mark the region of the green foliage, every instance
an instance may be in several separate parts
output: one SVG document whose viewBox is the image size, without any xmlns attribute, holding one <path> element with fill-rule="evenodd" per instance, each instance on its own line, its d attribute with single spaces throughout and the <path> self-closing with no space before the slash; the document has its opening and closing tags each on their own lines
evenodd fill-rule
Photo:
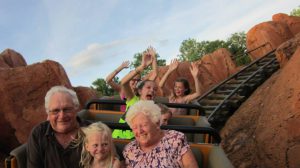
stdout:
<svg viewBox="0 0 300 168">
<path fill-rule="evenodd" d="M 117 93 L 115 93 L 114 89 L 111 88 L 106 82 L 103 78 L 99 78 L 92 83 L 92 86 L 93 84 L 92 89 L 95 89 L 97 93 L 97 94 L 99 97 L 104 96 L 111 96 L 115 94 L 119 94 Z M 114 77 L 114 82 L 119 83 L 119 79 L 117 76 L 115 79 Z"/>
<path fill-rule="evenodd" d="M 142 58 L 142 54 L 143 52 L 139 53 L 134 54 L 134 57 L 132 62 L 131 63 L 131 68 L 135 68 L 137 67 L 141 64 Z M 156 55 L 157 61 L 158 66 L 165 66 L 166 64 L 166 60 L 163 59 L 159 59 L 160 55 L 159 57 L 159 54 Z M 152 67 L 150 66 L 144 70 L 141 75 L 143 76 L 149 73 L 152 69 Z"/>
<path fill-rule="evenodd" d="M 246 36 L 245 32 L 238 32 L 233 34 L 227 39 L 226 44 L 227 42 L 227 47 L 224 48 L 226 48 L 230 51 L 233 56 L 233 58 L 235 62 L 238 66 L 240 65 L 244 65 L 250 63 L 250 58 L 247 53 L 246 55 L 247 50 L 246 43 Z"/>
<path fill-rule="evenodd" d="M 181 54 L 179 55 L 178 56 L 180 61 L 195 61 L 199 59 L 203 56 L 209 53 L 211 53 L 219 48 L 227 47 L 226 46 L 226 42 L 225 42 L 222 40 L 208 41 L 204 41 L 198 42 L 194 39 L 183 40 L 180 50 Z"/>
<path fill-rule="evenodd" d="M 299 16 L 300 18 L 300 6 L 296 7 L 298 8 L 293 9 L 290 13 L 291 16 Z"/>
<path fill-rule="evenodd" d="M 204 41 L 198 42 L 194 39 L 192 39 L 184 40 L 181 45 L 180 50 L 179 60 L 184 61 L 194 61 L 199 59 L 203 56 L 207 54 L 211 53 L 220 48 L 225 48 L 227 49 L 235 56 L 234 59 L 236 61 L 237 65 L 241 65 L 246 64 L 250 62 L 250 58 L 246 55 L 245 56 L 246 50 L 246 34 L 243 32 L 233 33 L 226 41 L 221 40 L 209 41 Z"/>
<path fill-rule="evenodd" d="M 197 60 L 202 53 L 203 52 L 201 46 L 200 42 L 199 44 L 195 39 L 187 39 L 189 40 L 184 40 L 181 45 L 180 50 L 181 54 L 179 55 L 178 56 L 180 61 L 185 61 L 190 60 L 188 61 L 193 61 Z M 204 41 L 203 43 L 205 43 Z"/>
</svg>

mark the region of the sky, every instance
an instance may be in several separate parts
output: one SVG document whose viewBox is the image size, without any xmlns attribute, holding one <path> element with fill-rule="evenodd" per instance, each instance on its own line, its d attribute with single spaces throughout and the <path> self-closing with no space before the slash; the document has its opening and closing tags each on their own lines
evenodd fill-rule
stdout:
<svg viewBox="0 0 300 168">
<path fill-rule="evenodd" d="M 21 54 L 29 65 L 47 60 L 57 61 L 63 66 L 73 86 L 92 86 L 92 82 L 99 78 L 104 78 L 126 60 L 133 61 L 133 55 L 143 51 L 149 46 L 153 46 L 162 59 L 166 60 L 167 64 L 180 54 L 179 49 L 183 41 L 192 38 L 198 41 L 209 40 L 226 40 L 232 33 L 244 31 L 245 33 L 259 23 L 272 20 L 272 15 L 279 13 L 289 13 L 300 5 L 299 0 L 178 0 L 63 0 L 0 0 L 0 52 L 8 48 L 12 49 Z M 120 79 L 128 73 L 130 69 L 125 69 L 117 75 Z"/>
</svg>

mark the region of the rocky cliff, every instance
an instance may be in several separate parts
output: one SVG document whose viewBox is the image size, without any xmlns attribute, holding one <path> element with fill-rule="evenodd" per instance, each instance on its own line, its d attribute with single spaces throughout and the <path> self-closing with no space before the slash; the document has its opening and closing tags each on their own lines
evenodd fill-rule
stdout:
<svg viewBox="0 0 300 168">
<path fill-rule="evenodd" d="M 44 106 L 44 98 L 46 93 L 52 86 L 59 85 L 63 85 L 69 88 L 73 88 L 63 67 L 58 63 L 53 61 L 47 60 L 43 62 L 30 65 L 27 65 L 22 55 L 12 50 L 8 49 L 0 54 L 0 95 L 1 93 L 0 102 L 0 126 L 1 130 L 6 130 L 0 132 L 0 138 L 1 150 L 8 151 L 22 143 L 26 142 L 29 134 L 33 126 L 46 119 L 47 118 Z M 78 87 L 74 89 L 77 93 L 81 104 L 83 105 L 87 99 L 94 98 L 96 97 L 96 93 L 85 87 Z"/>
<path fill-rule="evenodd" d="M 250 53 L 252 60 L 254 60 L 261 57 L 270 51 L 275 49 L 284 42 L 292 38 L 298 33 L 300 32 L 300 17 L 290 16 L 280 13 L 272 16 L 272 21 L 269 21 L 261 23 L 257 25 L 250 29 L 247 33 L 247 38 L 246 43 L 248 51 L 254 50 L 255 49 L 259 47 L 260 48 Z M 262 47 L 259 46 L 265 45 Z"/>
<path fill-rule="evenodd" d="M 296 31 L 300 32 L 300 29 L 295 29 L 299 23 L 282 25 L 278 19 L 282 16 L 281 14 L 274 17 L 278 21 L 260 24 L 252 29 L 247 33 L 250 38 L 255 37 L 258 44 L 254 44 L 251 46 L 257 46 L 263 42 L 268 41 L 276 48 L 276 56 L 280 62 L 281 68 L 253 93 L 249 99 L 244 103 L 227 122 L 221 133 L 223 146 L 230 159 L 236 167 L 245 168 L 261 167 L 265 168 L 280 167 L 284 167 L 293 168 L 300 167 L 300 160 L 298 159 L 300 152 L 300 133 L 299 129 L 300 125 L 300 63 L 300 33 L 293 35 Z M 259 26 L 259 33 L 265 33 L 261 37 L 257 35 L 251 37 L 251 33 Z M 291 39 L 283 43 L 281 42 L 288 39 Z M 292 18 L 298 20 L 300 18 Z M 258 51 L 263 53 L 263 50 Z"/>
<path fill-rule="evenodd" d="M 221 48 L 210 54 L 203 56 L 200 60 L 196 61 L 200 71 L 199 79 L 200 81 L 202 93 L 204 93 L 214 86 L 234 73 L 238 71 L 239 68 L 237 67 L 231 58 L 231 54 L 227 49 Z M 189 69 L 191 64 L 188 62 L 180 62 L 177 70 L 172 73 L 167 80 L 163 89 L 164 91 L 164 95 L 166 96 L 170 94 L 170 92 L 174 86 L 174 81 L 179 77 L 183 77 L 188 80 L 193 91 L 195 90 L 194 81 L 191 74 Z M 157 79 L 154 81 L 158 84 L 161 79 L 168 69 L 168 65 L 164 67 L 160 67 Z M 162 96 L 162 92 L 157 95 Z"/>
</svg>

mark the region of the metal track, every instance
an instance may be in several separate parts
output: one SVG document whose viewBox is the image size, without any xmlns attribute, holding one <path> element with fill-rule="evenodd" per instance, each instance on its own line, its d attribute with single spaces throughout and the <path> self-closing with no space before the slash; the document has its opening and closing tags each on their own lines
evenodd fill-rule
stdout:
<svg viewBox="0 0 300 168">
<path fill-rule="evenodd" d="M 241 104 L 250 96 L 252 92 L 266 80 L 276 71 L 279 69 L 279 64 L 275 56 L 275 49 L 253 62 L 235 74 L 231 76 L 207 92 L 199 98 L 198 98 L 196 102 L 199 103 L 204 110 L 206 116 L 213 127 L 219 130 L 222 128 L 228 119 Z M 261 46 L 265 46 L 265 44 Z"/>
</svg>

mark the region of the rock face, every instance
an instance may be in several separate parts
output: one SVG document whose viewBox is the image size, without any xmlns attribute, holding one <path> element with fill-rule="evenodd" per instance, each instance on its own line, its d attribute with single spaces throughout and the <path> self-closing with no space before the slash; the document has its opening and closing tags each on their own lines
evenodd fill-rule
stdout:
<svg viewBox="0 0 300 168">
<path fill-rule="evenodd" d="M 300 45 L 300 33 L 298 33 L 295 37 L 281 44 L 276 51 L 276 57 L 279 62 L 280 66 L 283 67 L 291 57 L 292 55 Z"/>
<path fill-rule="evenodd" d="M 223 147 L 236 168 L 237 167 L 247 168 L 258 167 L 270 168 L 275 167 L 299 167 L 300 165 L 299 155 L 300 151 L 300 75 L 299 71 L 300 63 L 300 46 L 283 68 L 277 72 L 261 86 L 252 95 L 227 122 L 221 133 Z"/>
<path fill-rule="evenodd" d="M 300 17 L 290 16 L 283 14 L 277 14 L 273 16 L 273 21 L 272 21 L 261 23 L 257 25 L 250 29 L 247 33 L 247 41 L 246 39 L 247 50 L 250 51 L 255 49 L 259 47 L 260 48 L 250 53 L 251 59 L 254 60 L 259 58 L 263 56 L 270 51 L 277 48 L 279 45 L 288 40 L 292 38 L 298 33 L 300 32 Z M 262 47 L 259 46 L 265 45 Z"/>
<path fill-rule="evenodd" d="M 223 48 L 224 49 L 219 49 L 212 53 L 207 55 L 203 56 L 201 60 L 195 62 L 199 65 L 200 73 L 199 78 L 201 86 L 202 92 L 203 94 L 216 84 L 225 79 L 229 76 L 237 71 L 238 69 L 233 61 L 232 61 L 230 52 Z M 167 80 L 164 87 L 164 94 L 165 96 L 169 95 L 171 90 L 172 90 L 174 85 L 174 81 L 179 77 L 183 77 L 188 80 L 193 91 L 195 88 L 193 79 L 189 69 L 191 64 L 188 62 L 181 62 L 178 67 L 177 70 L 172 73 Z M 164 67 L 160 67 L 158 75 L 156 81 L 157 85 L 161 79 L 168 69 L 168 65 Z M 159 92 L 158 96 L 162 96 L 162 92 Z"/>
<path fill-rule="evenodd" d="M 286 14 L 280 13 L 278 14 L 276 14 L 272 16 L 272 20 L 275 22 L 279 22 L 287 25 L 292 33 L 293 33 L 294 36 L 300 32 L 300 17 L 294 16 L 290 16 Z"/>
<path fill-rule="evenodd" d="M 52 86 L 61 85 L 72 88 L 71 84 L 63 67 L 59 63 L 49 60 L 27 66 L 25 62 L 19 60 L 24 60 L 22 56 L 12 50 L 7 50 L 3 53 L 9 53 L 9 56 L 5 57 L 5 60 L 13 60 L 10 62 L 8 61 L 9 68 L 0 68 L 0 95 L 1 93 L 0 102 L 0 126 L 1 130 L 6 130 L 0 132 L 0 142 L 1 150 L 7 153 L 21 143 L 26 142 L 32 128 L 37 124 L 47 119 L 44 104 L 44 98 L 46 93 Z M 85 87 L 77 87 L 73 89 L 76 91 L 82 106 L 84 105 L 86 100 L 92 98 L 96 98 L 96 93 Z M 12 55 L 12 58 L 8 57 Z"/>
<path fill-rule="evenodd" d="M 7 49 L 3 51 L 0 55 L 0 68 L 13 68 L 22 66 L 26 66 L 27 64 L 25 60 L 22 55 L 18 53 L 13 50 L 9 49 Z"/>
<path fill-rule="evenodd" d="M 16 146 L 16 142 L 24 143 L 26 141 L 31 129 L 37 124 L 47 118 L 44 106 L 44 98 L 46 93 L 52 86 L 61 85 L 71 88 L 70 82 L 62 66 L 56 62 L 50 61 L 47 61 L 35 64 L 24 67 L 0 69 L 1 96 L 0 102 L 1 114 L 3 116 L 0 123 L 4 123 L 10 128 L 5 131 L 0 133 L 1 140 L 0 141 L 1 144 L 9 144 L 12 146 Z M 9 134 L 11 138 L 7 138 Z"/>
<path fill-rule="evenodd" d="M 92 88 L 86 87 L 81 86 L 79 87 L 75 87 L 73 88 L 75 91 L 78 97 L 79 101 L 81 105 L 81 108 L 83 108 L 86 102 L 90 99 L 95 99 L 97 98 L 97 94 L 96 91 L 91 89 Z"/>
</svg>

